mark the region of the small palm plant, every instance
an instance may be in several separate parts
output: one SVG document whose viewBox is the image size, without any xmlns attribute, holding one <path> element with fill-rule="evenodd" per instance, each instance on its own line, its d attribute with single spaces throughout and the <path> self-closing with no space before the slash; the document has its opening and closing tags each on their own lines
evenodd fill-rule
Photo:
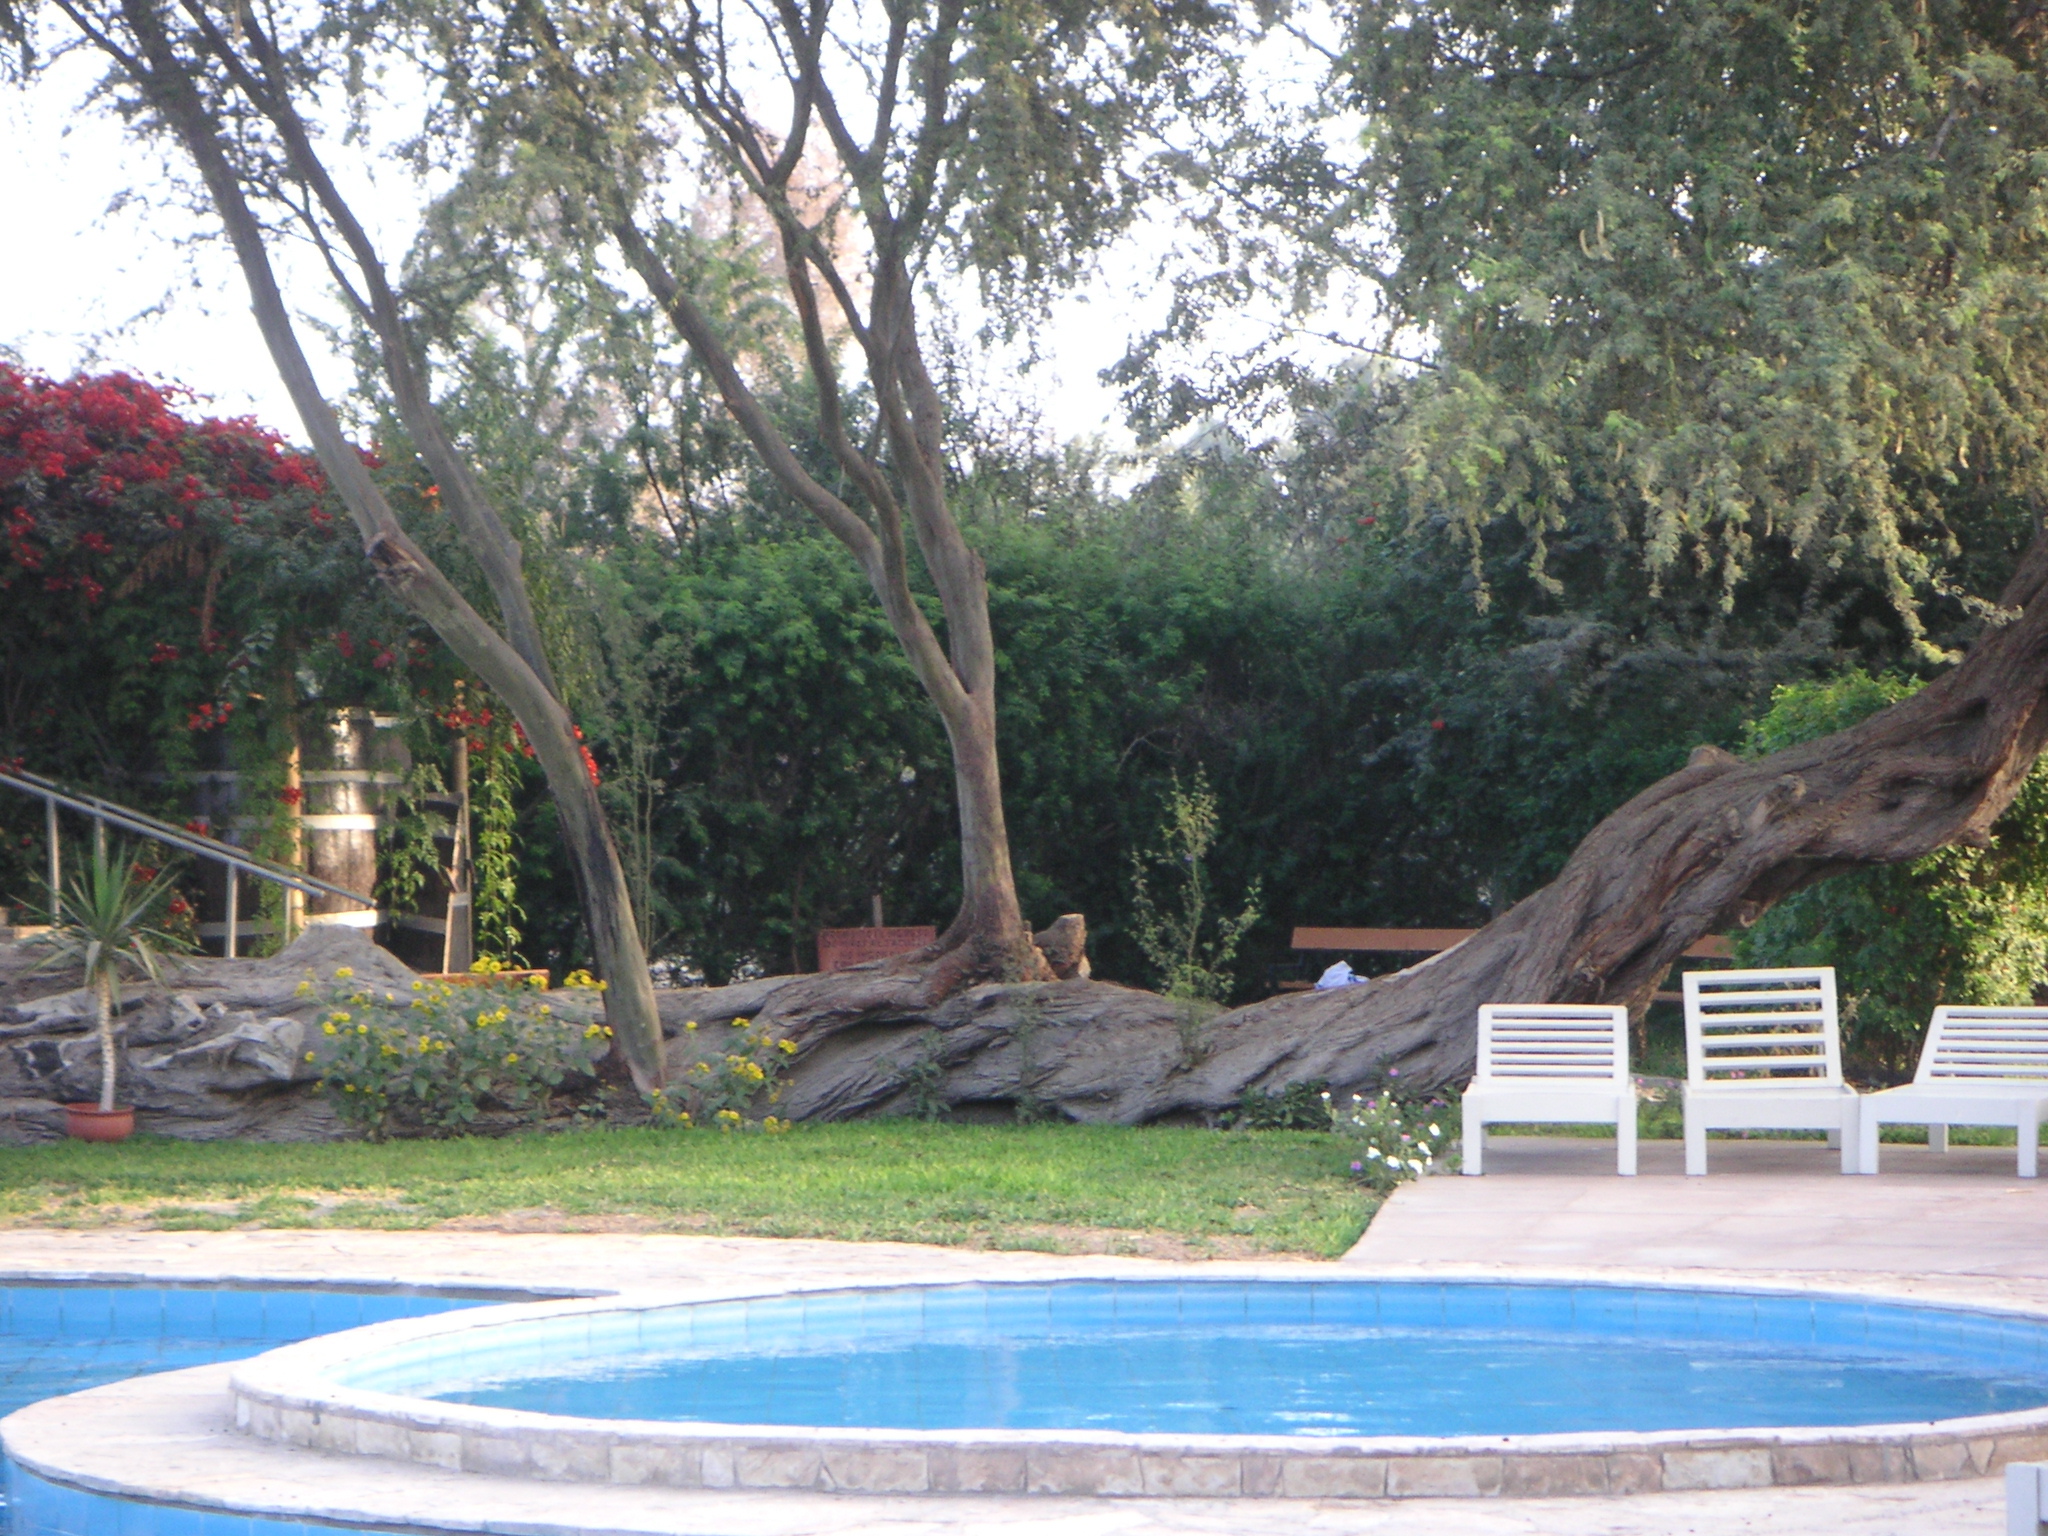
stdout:
<svg viewBox="0 0 2048 1536">
<path fill-rule="evenodd" d="M 50 931 L 35 941 L 45 950 L 35 969 L 83 968 L 83 984 L 93 997 L 101 1061 L 100 1111 L 113 1112 L 117 1074 L 113 1023 L 120 1010 L 122 980 L 127 973 L 161 983 L 168 956 L 192 949 L 190 940 L 155 925 L 159 911 L 173 898 L 174 870 L 143 867 L 129 847 L 116 846 L 112 851 L 97 841 L 90 858 L 73 862 L 76 871 L 62 889 L 54 892 L 47 916 Z"/>
</svg>

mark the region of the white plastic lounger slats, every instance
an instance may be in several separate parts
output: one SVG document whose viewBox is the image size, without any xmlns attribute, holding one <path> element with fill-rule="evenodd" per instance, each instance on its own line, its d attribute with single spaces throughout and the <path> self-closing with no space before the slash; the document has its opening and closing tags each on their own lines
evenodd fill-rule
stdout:
<svg viewBox="0 0 2048 1536">
<path fill-rule="evenodd" d="M 1683 978 L 1690 1080 L 1696 1083 L 1715 1083 L 1763 1076 L 1779 1080 L 1841 1080 L 1832 971 L 1798 971 L 1689 973 Z M 1783 979 L 1777 986 L 1756 985 L 1764 978 Z"/>
<path fill-rule="evenodd" d="M 1628 1063 L 1628 1017 L 1625 1005 L 1491 1004 L 1479 1008 L 1475 1074 L 1463 1097 L 1463 1171 L 1471 1176 L 1482 1173 L 1485 1125 L 1503 1123 L 1611 1123 L 1617 1126 L 1617 1172 L 1627 1176 L 1636 1173 L 1636 1099 Z"/>
<path fill-rule="evenodd" d="M 1843 1079 L 1834 971 L 1827 967 L 1739 971 L 1688 972 L 1682 977 L 1688 1073 L 1683 1100 L 1687 1174 L 1704 1175 L 1707 1164 L 1707 1131 L 1732 1129 L 1825 1130 L 1840 1143 L 1843 1173 L 1856 1172 L 1858 1152 L 1858 1097 Z"/>
<path fill-rule="evenodd" d="M 2033 1079 L 2048 1083 L 2048 1009 L 1944 1006 L 1936 1010 L 1916 1077 L 1916 1083 L 1967 1078 Z"/>
<path fill-rule="evenodd" d="M 2037 1177 L 2039 1128 L 2048 1110 L 2048 1008 L 2020 1007 L 1942 1006 L 1934 1012 L 1913 1083 L 1865 1098 L 1860 1161 L 1864 1173 L 1878 1172 L 1880 1126 L 1884 1124 L 1915 1123 L 1927 1125 L 1930 1147 L 1945 1150 L 1950 1124 L 2013 1127 L 2017 1136 L 2017 1170 L 2020 1177 Z"/>
</svg>

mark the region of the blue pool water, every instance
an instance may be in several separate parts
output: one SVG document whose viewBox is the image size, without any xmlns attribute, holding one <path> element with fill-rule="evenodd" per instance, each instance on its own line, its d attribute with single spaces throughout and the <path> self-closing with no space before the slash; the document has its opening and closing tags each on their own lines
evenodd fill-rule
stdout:
<svg viewBox="0 0 2048 1536">
<path fill-rule="evenodd" d="M 37 1400 L 139 1375 L 241 1358 L 316 1335 L 391 1319 L 427 1315 L 480 1304 L 476 1297 L 314 1289 L 260 1289 L 0 1284 L 0 1417 Z M 0 1531 L 9 1530 L 7 1498 L 0 1493 Z M 8 1467 L 0 1457 L 0 1490 L 8 1485 Z"/>
<path fill-rule="evenodd" d="M 929 1287 L 672 1307 L 591 1321 L 513 1323 L 482 1331 L 462 1363 L 359 1362 L 345 1378 L 354 1384 L 472 1403 L 588 1417 L 910 1429 L 993 1428 L 1306 1435 L 1497 1434 L 1915 1422 L 2048 1405 L 2048 1327 L 2025 1319 L 1837 1299 L 1599 1287 L 1341 1282 L 1121 1282 Z"/>
</svg>

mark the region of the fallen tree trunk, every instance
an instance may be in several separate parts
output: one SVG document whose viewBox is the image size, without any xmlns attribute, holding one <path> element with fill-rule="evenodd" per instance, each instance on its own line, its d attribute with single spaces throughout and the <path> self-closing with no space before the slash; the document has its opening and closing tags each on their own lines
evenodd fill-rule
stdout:
<svg viewBox="0 0 2048 1536">
<path fill-rule="evenodd" d="M 1458 1082 L 1472 1070 L 1477 1005 L 1491 1001 L 1602 1001 L 1645 1007 L 1659 980 L 1690 943 L 1725 926 L 1747 926 L 1782 897 L 1833 874 L 1911 860 L 1950 844 L 1981 846 L 2033 766 L 2048 733 L 2048 534 L 2038 531 L 2000 600 L 2006 622 L 1987 630 L 1961 665 L 1914 695 L 1846 730 L 1746 763 L 1712 746 L 1696 749 L 1687 767 L 1643 791 L 1594 828 L 1556 879 L 1454 949 L 1367 987 L 1262 1002 L 1216 1021 L 1213 1053 L 1197 1069 L 1162 1087 L 1154 1112 L 1211 1108 L 1227 1103 L 1246 1085 L 1266 1087 L 1319 1077 L 1347 1090 L 1393 1071 L 1420 1089 Z"/>
<path fill-rule="evenodd" d="M 1452 950 L 1365 986 L 1279 997 L 1196 1023 L 1162 997 L 1095 983 L 977 987 L 951 996 L 928 972 L 876 966 L 835 976 L 782 979 L 665 1000 L 664 1012 L 696 1008 L 709 1019 L 756 1015 L 800 1046 L 784 1105 L 799 1118 L 835 1118 L 921 1106 L 1021 1102 L 1081 1119 L 1133 1123 L 1163 1118 L 1212 1118 L 1249 1088 L 1267 1091 L 1318 1078 L 1343 1093 L 1394 1078 L 1421 1091 L 1457 1083 L 1471 1071 L 1476 1007 L 1487 1001 L 1616 1001 L 1640 1010 L 1683 949 L 1706 933 L 1750 922 L 1783 896 L 1835 873 L 1914 859 L 1948 844 L 1983 844 L 2048 739 L 2048 535 L 2036 537 L 2001 600 L 2007 621 L 1987 631 L 1962 664 L 1915 695 L 1848 730 L 1750 762 L 1702 746 L 1686 767 L 1637 795 L 1590 832 L 1558 878 Z"/>
</svg>

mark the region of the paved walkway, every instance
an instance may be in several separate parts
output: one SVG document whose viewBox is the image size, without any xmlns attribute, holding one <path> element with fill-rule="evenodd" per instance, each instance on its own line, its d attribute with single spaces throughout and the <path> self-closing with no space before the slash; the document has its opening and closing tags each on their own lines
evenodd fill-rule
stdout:
<svg viewBox="0 0 2048 1536">
<path fill-rule="evenodd" d="M 1684 1179 L 1675 1143 L 1645 1143 L 1640 1178 L 1614 1178 L 1611 1142 L 1500 1138 L 1490 1148 L 1487 1178 L 1435 1178 L 1400 1191 L 1341 1266 L 1382 1273 L 1517 1272 L 1880 1288 L 1955 1299 L 2048 1301 L 2048 1184 L 2015 1179 L 2011 1150 L 1888 1147 L 1882 1177 L 1842 1177 L 1817 1143 L 1715 1142 L 1711 1177 Z M 180 1395 L 164 1387 L 115 1387 L 133 1420 L 115 1437 L 81 1419 L 78 1433 L 116 1458 L 163 1455 L 182 1477 L 301 1490 L 307 1514 L 352 1510 L 380 1523 L 400 1523 L 409 1510 L 461 1508 L 492 1527 L 725 1536 L 922 1536 L 999 1529 L 1037 1536 L 1148 1536 L 1221 1532 L 1256 1536 L 1977 1536 L 2003 1531 L 2002 1490 L 1995 1480 L 1918 1485 L 1668 1494 L 1614 1500 L 1202 1501 L 667 1492 L 541 1484 L 388 1464 L 369 1477 L 361 1461 L 279 1449 L 225 1433 L 220 1386 L 204 1379 Z M 1201 1265 L 916 1247 L 642 1235 L 315 1231 L 192 1233 L 0 1231 L 0 1275 L 118 1275 L 543 1286 L 575 1290 L 695 1290 L 828 1277 L 852 1282 L 1270 1270 L 1270 1265 Z"/>
<path fill-rule="evenodd" d="M 1979 1292 L 2048 1300 L 2048 1180 L 2018 1180 L 2011 1149 L 1960 1147 L 1943 1154 L 1912 1146 L 1887 1147 L 1880 1176 L 1842 1176 L 1836 1155 L 1817 1142 L 1713 1142 L 1707 1177 L 1686 1178 L 1677 1142 L 1643 1142 L 1637 1179 L 1615 1177 L 1611 1140 L 1497 1138 L 1489 1144 L 1485 1177 L 1440 1177 L 1405 1186 L 1388 1202 L 1345 1262 L 1382 1266 L 1414 1262 L 1523 1268 L 1606 1266 L 1900 1276 L 1916 1283 L 1937 1277 L 1982 1279 Z"/>
</svg>

